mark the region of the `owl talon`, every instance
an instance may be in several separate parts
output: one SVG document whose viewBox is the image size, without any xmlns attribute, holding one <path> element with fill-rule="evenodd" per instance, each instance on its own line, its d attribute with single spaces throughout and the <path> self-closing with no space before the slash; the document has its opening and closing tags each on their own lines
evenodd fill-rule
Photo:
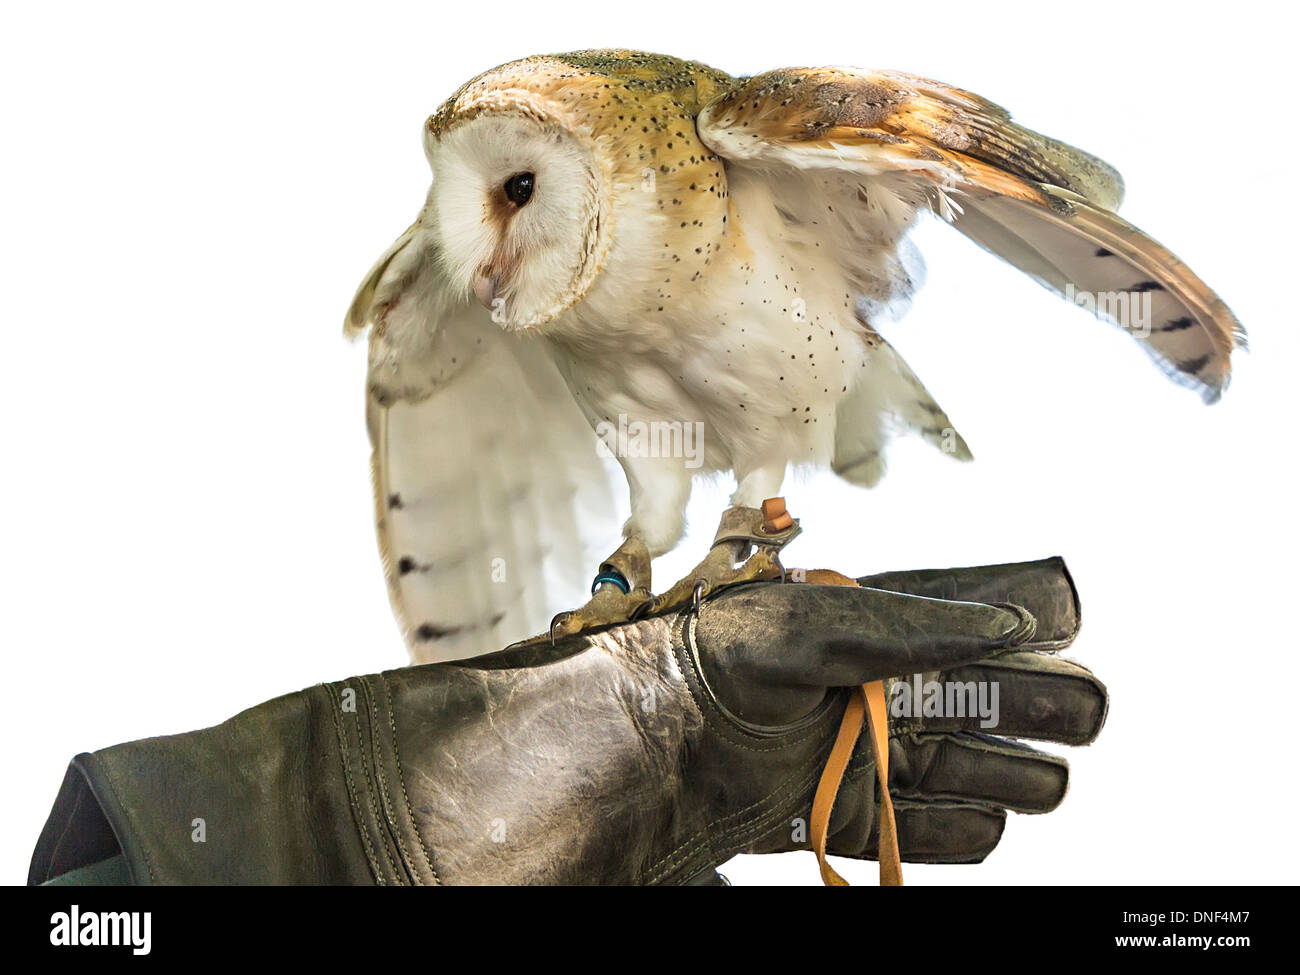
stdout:
<svg viewBox="0 0 1300 975">
<path fill-rule="evenodd" d="M 557 636 L 557 627 L 561 626 L 566 618 L 572 614 L 565 612 L 554 615 L 552 620 L 548 629 L 548 633 L 552 647 L 556 644 Z"/>
<path fill-rule="evenodd" d="M 663 593 L 655 597 L 647 615 L 656 615 L 688 607 L 695 611 L 706 598 L 720 590 L 751 581 L 781 579 L 784 571 L 779 561 L 777 549 L 765 546 L 757 548 L 741 565 L 736 565 L 735 543 L 724 543 L 713 548 L 708 556 L 690 573 Z"/>
<path fill-rule="evenodd" d="M 653 598 L 647 589 L 635 589 L 625 592 L 613 583 L 606 582 L 598 585 L 591 599 L 582 608 L 557 614 L 551 621 L 548 633 L 552 646 L 559 639 L 596 629 L 631 621 L 637 617 L 638 613 Z"/>
<path fill-rule="evenodd" d="M 593 585 L 591 598 L 583 607 L 554 616 L 547 632 L 524 643 L 547 641 L 553 646 L 560 639 L 581 633 L 686 608 L 695 611 L 708 596 L 720 590 L 753 580 L 785 580 L 786 571 L 779 558 L 781 549 L 800 533 L 799 523 L 789 515 L 781 498 L 767 499 L 761 509 L 735 506 L 723 513 L 712 548 L 697 567 L 658 597 L 650 593 L 650 552 L 639 539 L 630 538 L 600 566 Z"/>
<path fill-rule="evenodd" d="M 593 584 L 591 597 L 587 603 L 578 609 L 557 614 L 552 620 L 547 633 L 524 642 L 530 643 L 548 639 L 553 646 L 557 640 L 583 632 L 635 620 L 653 598 L 650 590 L 650 555 L 644 543 L 634 536 L 626 540 L 599 568 Z"/>
<path fill-rule="evenodd" d="M 762 509 L 733 506 L 722 517 L 713 545 L 705 559 L 686 576 L 655 599 L 649 610 L 649 616 L 688 607 L 695 611 L 706 597 L 718 590 L 750 581 L 786 578 L 778 553 L 800 532 L 798 522 L 789 516 L 781 498 L 765 501 Z"/>
</svg>

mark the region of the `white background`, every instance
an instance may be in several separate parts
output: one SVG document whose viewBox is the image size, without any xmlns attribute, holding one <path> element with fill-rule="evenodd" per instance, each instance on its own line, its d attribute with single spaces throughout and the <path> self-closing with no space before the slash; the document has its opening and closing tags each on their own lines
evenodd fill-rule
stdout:
<svg viewBox="0 0 1300 975">
<path fill-rule="evenodd" d="M 887 332 L 969 440 L 978 462 L 959 466 L 920 444 L 900 444 L 884 486 L 870 493 L 822 479 L 784 492 L 807 529 L 785 561 L 863 571 L 1066 556 L 1083 595 L 1085 626 L 1072 655 L 1093 667 L 1113 693 L 1110 720 L 1098 744 L 1072 753 L 1072 789 L 1053 815 L 1012 818 L 1001 846 L 981 867 L 910 867 L 909 884 L 1220 883 L 1295 880 L 1293 726 L 1300 699 L 1294 605 L 1295 362 L 1293 30 L 1240 2 L 1151 11 L 1138 4 L 761 3 L 491 3 L 308 5 L 8 5 L 0 31 L 3 330 L 0 365 L 5 471 L 0 487 L 0 641 L 6 663 L 0 880 L 18 883 L 70 756 L 124 740 L 205 726 L 286 690 L 404 663 L 374 549 L 361 392 L 365 351 L 340 339 L 342 315 L 363 272 L 418 211 L 429 179 L 418 139 L 422 120 L 468 76 L 521 55 L 598 46 L 632 46 L 703 60 L 737 74 L 796 64 L 855 64 L 929 74 L 1003 102 L 1025 123 L 1108 158 L 1128 179 L 1125 215 L 1167 243 L 1217 288 L 1250 330 L 1253 353 L 1237 356 L 1235 385 L 1216 408 L 1166 382 L 1125 336 L 1072 309 L 935 222 L 918 233 L 931 275 L 910 316 Z M 736 883 L 816 883 L 810 855 L 736 860 L 727 871 Z M 658 576 L 671 579 L 701 555 L 726 486 L 696 492 L 693 534 Z M 846 864 L 854 882 L 874 883 L 874 864 Z"/>
</svg>

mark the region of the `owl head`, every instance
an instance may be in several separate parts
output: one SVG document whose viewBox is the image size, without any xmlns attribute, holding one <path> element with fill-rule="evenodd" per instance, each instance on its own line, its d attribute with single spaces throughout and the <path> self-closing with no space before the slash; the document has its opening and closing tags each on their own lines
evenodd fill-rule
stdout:
<svg viewBox="0 0 1300 975">
<path fill-rule="evenodd" d="M 590 289 L 604 261 L 611 235 L 611 180 L 601 163 L 597 140 L 566 104 L 528 86 L 533 77 L 506 66 L 470 82 L 429 118 L 424 127 L 424 148 L 434 176 L 425 206 L 415 224 L 380 259 L 358 291 L 344 329 L 351 334 L 374 324 L 381 330 L 426 330 L 439 313 L 462 302 L 477 300 L 488 310 L 492 322 L 509 331 L 541 327 L 578 302 Z"/>
<path fill-rule="evenodd" d="M 601 169 L 595 145 L 567 122 L 564 114 L 532 92 L 515 90 L 470 102 L 452 113 L 435 115 L 425 127 L 425 148 L 434 176 L 423 221 L 427 223 L 450 288 L 471 295 L 491 311 L 493 320 L 509 330 L 543 325 L 578 301 L 589 289 L 601 265 L 608 241 L 610 203 L 607 180 Z"/>
</svg>

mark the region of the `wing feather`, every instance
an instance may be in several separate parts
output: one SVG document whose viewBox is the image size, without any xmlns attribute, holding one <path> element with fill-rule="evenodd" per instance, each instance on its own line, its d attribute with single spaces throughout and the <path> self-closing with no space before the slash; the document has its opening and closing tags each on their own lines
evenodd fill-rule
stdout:
<svg viewBox="0 0 1300 975">
<path fill-rule="evenodd" d="M 346 319 L 345 332 L 370 331 L 366 413 L 372 445 L 372 474 L 378 542 L 393 609 L 415 664 L 473 657 L 545 630 L 554 611 L 583 601 L 589 569 L 596 564 L 595 543 L 614 533 L 609 476 L 596 449 L 596 439 L 544 347 L 527 336 L 508 334 L 492 324 L 483 310 L 445 289 L 431 237 L 418 222 L 386 252 L 362 284 Z"/>
<path fill-rule="evenodd" d="M 1165 247 L 1114 213 L 1125 192 L 1119 173 L 1094 156 L 1015 124 L 1004 109 L 969 92 L 901 73 L 827 68 L 781 70 L 752 78 L 711 102 L 697 120 L 702 140 L 734 166 L 817 174 L 816 185 L 830 187 L 841 181 L 825 179 L 828 170 L 851 177 L 863 203 L 889 198 L 898 217 L 894 230 L 901 239 L 914 212 L 929 209 L 949 219 L 959 231 L 1055 291 L 1130 331 L 1171 376 L 1213 403 L 1229 383 L 1231 351 L 1245 345 L 1245 331 L 1222 300 Z M 841 207 L 854 202 L 841 193 L 834 203 Z"/>
</svg>

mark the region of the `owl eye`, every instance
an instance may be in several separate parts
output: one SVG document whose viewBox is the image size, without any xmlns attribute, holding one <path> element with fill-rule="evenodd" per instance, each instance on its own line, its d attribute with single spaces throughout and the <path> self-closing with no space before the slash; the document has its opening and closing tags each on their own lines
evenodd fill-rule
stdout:
<svg viewBox="0 0 1300 975">
<path fill-rule="evenodd" d="M 535 182 L 534 174 L 530 172 L 524 172 L 513 175 L 504 183 L 504 190 L 509 200 L 519 207 L 523 206 L 528 203 L 534 190 Z"/>
</svg>

